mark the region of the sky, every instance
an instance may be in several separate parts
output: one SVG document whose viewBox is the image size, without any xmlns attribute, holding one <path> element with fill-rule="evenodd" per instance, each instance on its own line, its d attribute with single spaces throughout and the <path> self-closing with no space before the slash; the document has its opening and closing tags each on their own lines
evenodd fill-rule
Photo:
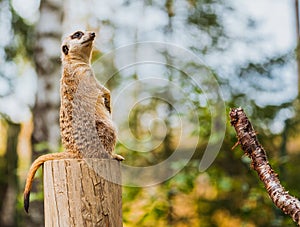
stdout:
<svg viewBox="0 0 300 227">
<path fill-rule="evenodd" d="M 242 64 L 250 59 L 259 62 L 263 57 L 285 52 L 294 48 L 296 44 L 295 24 L 293 6 L 294 1 L 290 0 L 251 0 L 245 1 L 229 0 L 237 10 L 233 16 L 224 11 L 223 18 L 227 29 L 236 42 L 230 47 L 229 52 L 212 54 L 205 59 L 205 63 L 207 64 L 222 76 L 222 74 L 229 75 L 233 73 L 234 64 Z M 165 41 L 161 33 L 153 34 L 153 28 L 156 26 L 163 25 L 168 22 L 166 16 L 158 10 L 154 11 L 150 8 L 143 11 L 140 10 L 142 1 L 137 1 L 125 12 L 117 7 L 123 2 L 119 0 L 99 1 L 91 1 L 89 6 L 85 1 L 73 0 L 68 1 L 76 1 L 76 7 L 70 12 L 68 16 L 70 20 L 78 18 L 78 24 L 74 24 L 68 28 L 71 30 L 81 26 L 80 21 L 81 16 L 84 17 L 84 10 L 91 10 L 96 11 L 98 16 L 103 19 L 114 16 L 116 22 L 120 27 L 134 25 L 140 28 L 141 32 L 138 41 Z M 21 85 L 22 89 L 15 89 L 16 93 L 6 98 L 0 98 L 0 111 L 10 116 L 12 120 L 18 122 L 23 121 L 31 116 L 29 107 L 33 105 L 36 88 L 36 75 L 31 66 L 24 62 L 18 63 L 23 65 L 24 70 L 18 72 L 15 68 L 10 71 L 12 78 L 16 74 L 21 75 L 14 79 L 17 88 Z M 297 88 L 296 67 L 295 62 L 292 62 L 284 68 L 278 71 L 278 76 L 279 84 L 285 88 L 284 91 L 272 94 L 268 90 L 260 92 L 249 90 L 249 94 L 253 94 L 253 99 L 256 99 L 259 105 L 264 105 L 277 104 L 294 98 L 297 93 Z M 27 0 L 25 5 L 22 0 L 13 0 L 12 2 L 16 11 L 30 23 L 35 23 L 38 19 L 39 14 L 38 9 L 40 1 L 36 0 Z M 120 46 L 130 44 L 134 41 L 134 36 L 125 30 L 119 33 L 116 42 L 116 47 Z M 9 17 L 6 7 L 2 6 L 0 12 L 0 31 L 2 35 L 7 31 Z M 177 45 L 184 47 L 188 46 L 190 39 L 188 34 L 181 34 L 169 41 Z M 104 37 L 97 44 L 99 49 L 105 52 L 111 51 L 109 46 L 104 43 L 112 33 L 103 29 L 102 33 Z M 247 20 L 248 16 L 252 16 L 259 22 L 254 30 L 250 30 L 246 28 Z M 8 68 L 12 65 L 6 65 L 3 61 L 3 47 L 9 40 L 0 39 L 0 63 L 3 64 L 3 68 Z M 184 1 L 174 1 L 179 15 L 181 7 L 184 7 Z M 264 83 L 271 88 L 276 83 L 266 80 L 259 81 L 259 83 Z M 8 87 L 0 81 L 0 88 L 2 92 Z M 251 43 L 256 37 L 261 37 L 260 42 Z M 249 39 L 249 43 L 239 42 L 246 37 Z"/>
<path fill-rule="evenodd" d="M 242 42 L 238 39 L 226 54 L 224 52 L 222 56 L 216 55 L 210 55 L 209 64 L 219 72 L 220 76 L 223 74 L 230 75 L 234 73 L 234 64 L 243 65 L 248 61 L 259 62 L 266 57 L 276 56 L 276 54 L 283 54 L 289 50 L 293 50 L 296 46 L 295 17 L 293 6 L 294 1 L 290 0 L 285 1 L 277 0 L 258 0 L 244 1 L 230 0 L 239 9 L 236 16 L 231 17 L 225 16 L 227 27 L 233 37 L 240 37 L 240 40 L 248 39 L 248 42 Z M 283 102 L 289 101 L 297 96 L 297 75 L 295 62 L 291 62 L 283 68 L 273 72 L 276 77 L 274 80 L 263 78 L 258 78 L 257 83 L 264 85 L 265 91 L 259 91 L 253 88 L 247 88 L 248 98 L 255 100 L 257 104 L 262 106 L 269 105 L 277 105 Z M 250 16 L 259 22 L 256 25 L 255 30 L 246 29 L 247 21 L 247 16 Z M 236 80 L 231 83 L 237 88 L 245 89 L 247 81 Z M 252 41 L 259 38 L 259 41 L 254 42 Z M 272 92 L 273 88 L 278 91 Z M 239 21 L 235 21 L 237 17 Z"/>
<path fill-rule="evenodd" d="M 269 42 L 266 48 L 269 52 L 276 51 L 283 51 L 295 47 L 296 36 L 295 27 L 295 19 L 294 4 L 294 0 L 264 0 L 238 1 L 234 0 L 233 3 L 238 4 L 243 8 L 242 12 L 245 12 L 254 17 L 258 19 L 263 23 L 259 25 L 258 32 L 262 34 L 263 36 L 268 37 Z M 263 44 L 266 45 L 266 43 Z"/>
</svg>

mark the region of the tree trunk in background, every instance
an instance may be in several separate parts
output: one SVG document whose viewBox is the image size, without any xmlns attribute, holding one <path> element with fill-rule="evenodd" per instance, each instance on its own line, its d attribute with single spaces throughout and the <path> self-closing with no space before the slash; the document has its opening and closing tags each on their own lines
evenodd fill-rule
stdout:
<svg viewBox="0 0 300 227">
<path fill-rule="evenodd" d="M 18 161 L 17 150 L 18 137 L 20 129 L 20 125 L 9 122 L 8 124 L 7 145 L 6 152 L 3 161 L 3 165 L 1 165 L 1 169 L 4 173 L 4 178 L 2 183 L 1 181 L 1 189 L 5 188 L 4 192 L 1 195 L 0 220 L 0 226 L 5 227 L 10 227 L 17 226 L 17 217 L 19 217 L 17 207 L 18 182 L 18 179 L 16 173 L 17 165 Z"/>
<path fill-rule="evenodd" d="M 34 129 L 32 137 L 33 151 L 33 159 L 52 150 L 56 150 L 60 140 L 59 119 L 59 109 L 60 103 L 59 82 L 61 73 L 60 54 L 60 49 L 62 33 L 63 7 L 65 1 L 51 0 L 42 0 L 40 7 L 40 18 L 36 28 L 35 63 L 38 76 L 38 87 L 35 107 L 33 108 L 34 122 Z M 43 226 L 44 220 L 43 201 L 31 201 L 30 215 L 26 221 L 28 225 L 29 221 L 31 226 Z M 35 184 L 34 183 L 32 193 L 37 191 Z M 34 181 L 41 183 L 41 181 Z"/>
<path fill-rule="evenodd" d="M 41 151 L 48 151 L 49 149 L 56 150 L 59 143 L 60 134 L 59 127 L 59 107 L 60 103 L 59 88 L 59 82 L 61 73 L 60 54 L 60 49 L 62 33 L 63 5 L 63 1 L 49 0 L 45 0 L 41 2 L 40 11 L 40 19 L 36 29 L 37 40 L 35 52 L 35 60 L 38 77 L 38 87 L 36 103 L 34 109 L 34 122 L 33 143 L 34 145 L 45 142 L 44 146 L 39 146 Z M 38 149 L 34 148 L 35 152 Z"/>
</svg>

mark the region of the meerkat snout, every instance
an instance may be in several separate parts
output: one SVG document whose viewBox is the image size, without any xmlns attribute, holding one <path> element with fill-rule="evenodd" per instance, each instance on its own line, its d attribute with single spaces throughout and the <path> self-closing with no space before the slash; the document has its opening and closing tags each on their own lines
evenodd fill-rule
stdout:
<svg viewBox="0 0 300 227">
<path fill-rule="evenodd" d="M 86 36 L 84 35 L 82 36 L 82 40 L 83 40 L 81 44 L 87 43 L 91 43 L 95 38 L 96 34 L 93 32 L 87 32 Z"/>
</svg>

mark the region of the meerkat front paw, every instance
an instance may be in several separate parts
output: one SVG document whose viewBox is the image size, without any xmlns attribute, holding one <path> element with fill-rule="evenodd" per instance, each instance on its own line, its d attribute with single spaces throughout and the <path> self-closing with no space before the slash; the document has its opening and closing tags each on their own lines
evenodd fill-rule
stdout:
<svg viewBox="0 0 300 227">
<path fill-rule="evenodd" d="M 120 161 L 122 161 L 126 159 L 120 155 L 116 154 L 112 154 L 112 157 L 117 160 Z"/>
</svg>

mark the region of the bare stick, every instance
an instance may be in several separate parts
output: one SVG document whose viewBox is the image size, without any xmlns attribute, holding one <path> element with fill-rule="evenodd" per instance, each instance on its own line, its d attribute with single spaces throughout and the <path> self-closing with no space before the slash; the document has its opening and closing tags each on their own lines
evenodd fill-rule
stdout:
<svg viewBox="0 0 300 227">
<path fill-rule="evenodd" d="M 238 141 L 246 155 L 251 158 L 253 167 L 257 172 L 259 177 L 263 183 L 270 197 L 275 205 L 279 208 L 286 214 L 290 215 L 295 222 L 300 226 L 300 201 L 296 198 L 290 195 L 289 194 L 280 183 L 278 176 L 274 171 L 270 165 L 268 161 L 266 153 L 264 149 L 258 141 L 256 134 L 250 122 L 247 117 L 242 108 L 231 109 L 230 114 L 231 124 L 235 129 L 238 137 Z"/>
</svg>

